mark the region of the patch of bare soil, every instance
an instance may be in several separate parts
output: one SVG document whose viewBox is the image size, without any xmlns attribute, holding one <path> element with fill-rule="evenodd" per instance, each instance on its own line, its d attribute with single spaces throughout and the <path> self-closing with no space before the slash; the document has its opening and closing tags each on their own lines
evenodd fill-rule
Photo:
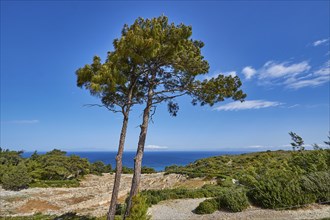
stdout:
<svg viewBox="0 0 330 220">
<path fill-rule="evenodd" d="M 95 196 L 90 195 L 89 196 L 81 197 L 74 197 L 62 200 L 65 202 L 70 205 L 77 204 L 77 203 L 81 203 L 81 202 L 89 200 Z"/>
<path fill-rule="evenodd" d="M 37 199 L 31 199 L 33 200 L 29 200 L 23 205 L 17 209 L 17 212 L 22 213 L 40 212 L 43 212 L 49 210 L 57 210 L 61 209 L 57 206 L 51 204 L 46 201 L 41 200 Z"/>
</svg>

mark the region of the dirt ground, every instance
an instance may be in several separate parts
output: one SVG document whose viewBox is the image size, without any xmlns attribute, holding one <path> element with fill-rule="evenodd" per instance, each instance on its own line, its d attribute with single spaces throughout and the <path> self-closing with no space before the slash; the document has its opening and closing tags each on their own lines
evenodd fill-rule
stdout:
<svg viewBox="0 0 330 220">
<path fill-rule="evenodd" d="M 113 185 L 114 174 L 104 174 L 103 176 L 87 175 L 80 185 L 80 187 L 70 188 L 32 188 L 16 192 L 12 191 L 7 191 L 0 188 L 0 216 L 20 216 L 31 215 L 35 213 L 53 214 L 58 215 L 69 212 L 76 212 L 79 214 L 88 214 L 94 216 L 102 216 L 107 213 Z M 194 179 L 188 179 L 182 175 L 176 174 L 164 175 L 164 173 L 157 173 L 153 174 L 143 174 L 141 180 L 141 189 L 161 189 L 178 187 L 180 186 L 192 188 L 197 188 L 207 183 L 215 183 L 215 180 L 207 181 L 198 178 Z M 132 176 L 131 174 L 123 174 L 121 184 L 119 195 L 119 201 L 123 202 L 129 192 Z"/>
</svg>

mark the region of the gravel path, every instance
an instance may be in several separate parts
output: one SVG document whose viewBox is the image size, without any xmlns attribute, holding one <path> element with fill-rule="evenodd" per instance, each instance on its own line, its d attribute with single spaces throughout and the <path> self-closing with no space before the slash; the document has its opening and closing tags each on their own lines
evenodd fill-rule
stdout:
<svg viewBox="0 0 330 220">
<path fill-rule="evenodd" d="M 158 204 L 151 207 L 148 211 L 151 215 L 153 220 L 197 220 L 201 219 L 204 220 L 208 219 L 212 220 L 219 219 L 223 220 L 250 219 L 272 219 L 276 220 L 301 219 L 320 219 L 330 217 L 330 205 L 322 205 L 314 204 L 304 208 L 296 210 L 288 210 L 278 211 L 251 207 L 246 210 L 242 212 L 236 213 L 232 213 L 221 211 L 216 211 L 215 213 L 206 215 L 197 215 L 192 212 L 198 205 L 201 202 L 206 199 L 183 199 L 179 200 L 170 200 L 161 202 Z"/>
</svg>

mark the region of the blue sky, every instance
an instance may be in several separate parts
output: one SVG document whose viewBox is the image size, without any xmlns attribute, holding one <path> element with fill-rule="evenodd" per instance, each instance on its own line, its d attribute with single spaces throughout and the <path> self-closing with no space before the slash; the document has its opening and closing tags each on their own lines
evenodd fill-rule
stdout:
<svg viewBox="0 0 330 220">
<path fill-rule="evenodd" d="M 124 23 L 132 24 L 137 17 L 151 18 L 163 14 L 169 17 L 169 21 L 193 26 L 193 38 L 204 42 L 203 54 L 210 64 L 210 72 L 206 77 L 214 76 L 220 73 L 238 75 L 242 80 L 244 90 L 248 96 L 245 103 L 239 104 L 228 100 L 213 107 L 191 106 L 189 97 L 179 98 L 180 110 L 176 119 L 169 116 L 165 105 L 159 106 L 148 131 L 147 150 L 250 150 L 289 149 L 290 138 L 288 132 L 293 131 L 301 135 L 307 144 L 320 143 L 327 139 L 329 129 L 329 46 L 329 1 L 274 1 L 268 2 L 218 1 L 125 1 L 121 2 L 91 1 L 1 1 L 1 148 L 45 151 L 56 148 L 72 151 L 116 150 L 122 119 L 120 114 L 114 114 L 104 109 L 83 107 L 84 104 L 99 103 L 98 99 L 90 96 L 88 92 L 76 87 L 75 70 L 90 62 L 95 54 L 105 58 L 107 51 L 112 50 L 112 39 L 119 37 Z M 137 144 L 142 107 L 136 106 L 131 114 L 126 144 L 126 150 L 134 150 Z"/>
</svg>

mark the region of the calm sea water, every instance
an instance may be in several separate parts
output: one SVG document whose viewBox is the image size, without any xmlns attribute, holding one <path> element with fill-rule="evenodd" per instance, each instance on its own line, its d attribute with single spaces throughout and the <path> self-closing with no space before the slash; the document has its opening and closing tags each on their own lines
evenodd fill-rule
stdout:
<svg viewBox="0 0 330 220">
<path fill-rule="evenodd" d="M 184 151 L 180 152 L 176 151 L 154 151 L 152 152 L 145 152 L 143 159 L 143 166 L 151 167 L 158 171 L 164 170 L 166 166 L 173 165 L 186 165 L 195 161 L 199 159 L 213 156 L 224 155 L 241 154 L 246 152 L 238 151 L 224 151 L 220 152 L 210 151 L 199 151 L 201 152 Z M 83 158 L 87 158 L 90 162 L 101 161 L 106 164 L 110 164 L 115 168 L 115 162 L 116 152 L 68 152 L 67 155 L 77 155 Z M 132 168 L 133 166 L 133 159 L 135 155 L 135 152 L 124 152 L 123 159 L 123 165 Z M 34 152 L 24 152 L 22 157 L 28 157 Z M 45 152 L 39 152 L 39 154 L 43 154 Z"/>
</svg>

